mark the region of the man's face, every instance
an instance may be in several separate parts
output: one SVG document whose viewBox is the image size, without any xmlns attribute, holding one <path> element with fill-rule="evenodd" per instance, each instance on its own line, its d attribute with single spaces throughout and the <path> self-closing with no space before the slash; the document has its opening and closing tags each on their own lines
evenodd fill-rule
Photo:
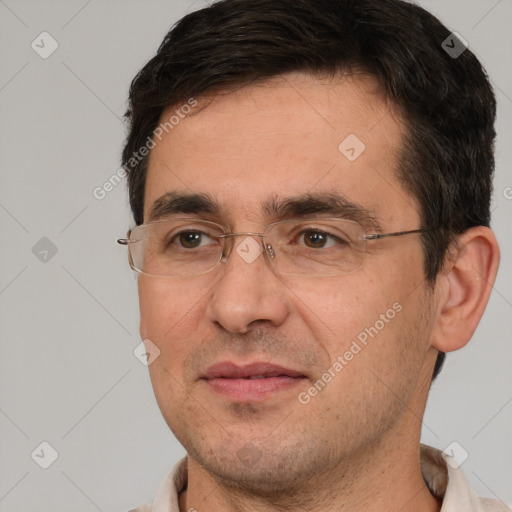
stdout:
<svg viewBox="0 0 512 512">
<path fill-rule="evenodd" d="M 422 248 L 417 234 L 368 242 L 363 268 L 347 275 L 323 277 L 275 275 L 263 253 L 250 263 L 235 250 L 247 237 L 236 237 L 230 258 L 205 275 L 183 278 L 139 276 L 141 336 L 158 346 L 161 354 L 149 367 L 156 398 L 164 418 L 188 453 L 212 474 L 229 481 L 263 489 L 277 489 L 301 484 L 310 476 L 349 460 L 362 460 L 380 445 L 399 447 L 399 442 L 417 438 L 435 354 L 428 341 L 432 323 L 428 306 L 430 298 L 424 278 Z M 218 97 L 203 110 L 180 121 L 151 151 L 146 187 L 144 219 L 147 223 L 153 203 L 164 194 L 207 194 L 218 206 L 217 213 L 187 213 L 183 216 L 214 221 L 232 232 L 262 232 L 266 225 L 284 219 L 264 211 L 261 205 L 312 195 L 319 197 L 335 194 L 364 208 L 378 220 L 383 233 L 419 229 L 419 207 L 396 178 L 403 126 L 386 105 L 373 79 L 361 76 L 328 83 L 300 73 Z M 226 369 L 211 373 L 210 368 L 222 362 L 242 370 L 252 363 L 274 364 L 289 370 L 290 375 L 272 379 L 238 379 Z M 333 217 L 328 210 L 317 213 L 321 217 Z M 170 110 L 161 117 L 163 122 L 173 114 Z"/>
</svg>

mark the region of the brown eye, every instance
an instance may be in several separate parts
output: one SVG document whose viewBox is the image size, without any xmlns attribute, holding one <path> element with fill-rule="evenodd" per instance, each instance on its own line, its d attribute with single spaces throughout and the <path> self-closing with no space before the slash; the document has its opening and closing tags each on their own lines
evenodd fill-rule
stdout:
<svg viewBox="0 0 512 512">
<path fill-rule="evenodd" d="M 308 229 L 301 231 L 297 239 L 297 243 L 313 249 L 321 249 L 333 247 L 343 247 L 349 245 L 348 239 L 344 239 L 340 237 L 324 231 L 316 229 Z"/>
<path fill-rule="evenodd" d="M 201 246 L 202 233 L 198 232 L 194 232 L 188 231 L 190 232 L 183 232 L 178 235 L 179 244 L 185 248 L 195 248 Z"/>
<path fill-rule="evenodd" d="M 317 231 L 312 231 L 307 233 L 304 233 L 303 238 L 304 242 L 308 247 L 315 248 L 323 248 L 327 241 L 327 236 L 325 233 Z"/>
</svg>

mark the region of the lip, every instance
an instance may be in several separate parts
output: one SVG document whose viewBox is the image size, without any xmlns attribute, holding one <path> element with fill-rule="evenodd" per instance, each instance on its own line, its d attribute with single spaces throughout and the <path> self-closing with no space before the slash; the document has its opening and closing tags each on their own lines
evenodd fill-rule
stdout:
<svg viewBox="0 0 512 512">
<path fill-rule="evenodd" d="M 209 367 L 201 378 L 205 381 L 213 391 L 234 400 L 241 401 L 262 401 L 281 392 L 291 389 L 307 378 L 302 372 L 268 362 L 257 362 L 245 365 L 238 365 L 232 362 L 227 361 L 215 364 Z"/>
<path fill-rule="evenodd" d="M 243 365 L 238 365 L 232 362 L 227 361 L 215 364 L 209 367 L 202 378 L 209 379 L 219 378 L 234 379 L 240 379 L 258 376 L 262 375 L 268 377 L 286 376 L 291 377 L 302 377 L 306 376 L 302 372 L 298 371 L 268 362 L 259 362 Z"/>
</svg>

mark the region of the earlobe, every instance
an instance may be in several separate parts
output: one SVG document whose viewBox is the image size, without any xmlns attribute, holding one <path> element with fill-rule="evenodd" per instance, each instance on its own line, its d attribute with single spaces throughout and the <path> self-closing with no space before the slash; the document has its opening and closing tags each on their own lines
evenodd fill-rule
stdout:
<svg viewBox="0 0 512 512">
<path fill-rule="evenodd" d="M 436 285 L 438 297 L 437 314 L 432 332 L 431 345 L 443 352 L 450 352 L 463 347 L 469 342 L 482 316 L 488 301 L 496 276 L 499 263 L 499 248 L 494 234 L 490 228 L 483 226 L 478 226 L 468 230 L 458 237 L 456 248 L 446 262 L 444 269 L 438 277 Z"/>
</svg>

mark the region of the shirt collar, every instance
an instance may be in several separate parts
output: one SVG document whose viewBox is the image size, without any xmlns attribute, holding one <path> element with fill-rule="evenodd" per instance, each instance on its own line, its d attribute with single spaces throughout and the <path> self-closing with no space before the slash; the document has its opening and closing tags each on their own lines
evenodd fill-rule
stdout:
<svg viewBox="0 0 512 512">
<path fill-rule="evenodd" d="M 459 466 L 454 459 L 439 450 L 425 445 L 421 445 L 420 450 L 421 458 L 420 456 L 421 469 L 424 480 L 431 493 L 442 502 L 441 512 L 485 512 L 481 501 L 471 488 Z"/>
</svg>

